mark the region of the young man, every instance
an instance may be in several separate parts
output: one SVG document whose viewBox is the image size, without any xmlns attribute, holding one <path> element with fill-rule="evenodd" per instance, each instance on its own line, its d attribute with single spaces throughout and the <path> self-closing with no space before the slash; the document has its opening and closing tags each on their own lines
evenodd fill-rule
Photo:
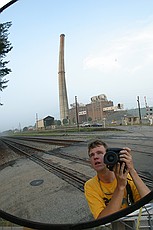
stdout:
<svg viewBox="0 0 153 230">
<path fill-rule="evenodd" d="M 113 167 L 113 171 L 110 171 L 104 163 L 104 156 L 108 147 L 106 143 L 99 140 L 96 140 L 88 145 L 88 152 L 91 164 L 94 169 L 98 174 L 86 182 L 84 187 L 85 191 L 85 196 L 87 200 L 90 209 L 95 219 L 98 219 L 111 214 L 118 211 L 123 208 L 127 207 L 129 204 L 129 194 L 131 190 L 132 192 L 133 201 L 135 202 L 146 195 L 151 191 L 144 183 L 138 175 L 134 167 L 130 149 L 126 147 L 120 151 L 120 161 L 123 163 L 118 163 Z M 126 170 L 124 169 L 126 165 Z"/>
</svg>

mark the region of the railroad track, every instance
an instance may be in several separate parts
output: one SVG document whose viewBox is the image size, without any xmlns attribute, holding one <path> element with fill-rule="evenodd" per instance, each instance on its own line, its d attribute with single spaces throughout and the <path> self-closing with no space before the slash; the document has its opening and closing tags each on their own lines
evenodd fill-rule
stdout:
<svg viewBox="0 0 153 230">
<path fill-rule="evenodd" d="M 77 140 L 67 139 L 61 140 L 63 139 L 46 138 L 42 137 L 24 137 L 18 136 L 20 137 L 9 137 L 9 139 L 23 140 L 26 141 L 38 142 L 42 143 L 51 144 L 63 146 L 69 146 L 75 143 L 84 142 L 81 140 Z"/>
<path fill-rule="evenodd" d="M 27 141 L 27 138 L 25 139 L 22 138 L 20 141 L 20 138 L 19 139 L 13 138 L 14 139 L 10 138 L 4 138 L 2 140 L 4 141 L 8 141 L 15 144 L 20 144 L 18 145 L 25 147 L 23 148 L 28 148 L 28 152 L 29 151 L 33 153 L 33 151 L 40 152 L 44 152 L 42 153 L 48 154 L 53 156 L 53 155 L 57 157 L 66 159 L 77 162 L 78 163 L 80 163 L 86 165 L 90 165 L 89 160 L 81 158 L 77 156 L 73 156 L 66 154 L 68 153 L 60 152 L 57 148 L 53 150 L 51 151 L 53 152 L 49 152 L 43 149 L 37 148 L 39 147 L 34 147 L 31 145 L 23 143 L 21 141 L 22 140 Z M 67 143 L 66 146 L 65 145 L 64 139 L 62 142 L 57 142 L 60 143 L 59 146 L 62 147 L 64 146 L 65 147 L 67 146 Z M 56 142 L 47 142 L 48 143 L 46 144 L 51 144 L 58 145 L 55 143 L 57 143 L 56 141 L 60 141 L 59 140 L 55 140 L 55 141 Z M 73 142 L 73 140 L 66 140 L 66 141 L 67 141 L 72 144 Z M 43 141 L 43 139 L 42 138 L 40 142 L 43 143 L 46 143 L 46 141 L 44 142 Z M 74 140 L 74 141 L 76 142 L 74 143 L 79 142 L 81 141 Z M 34 141 L 35 143 L 35 139 L 34 137 Z M 70 146 L 70 144 L 68 145 L 68 146 Z M 82 140 L 81 142 L 83 142 Z M 39 143 L 39 140 L 38 141 Z M 62 144 L 63 143 L 63 146 Z"/>
<path fill-rule="evenodd" d="M 10 137 L 8 138 L 2 138 L 2 142 L 3 141 L 12 148 L 17 148 L 13 150 L 18 152 L 18 153 L 23 155 L 23 154 L 40 165 L 47 170 L 53 173 L 67 182 L 72 184 L 76 187 L 82 191 L 83 191 L 83 189 L 84 183 L 91 177 L 87 177 L 87 176 L 76 171 L 60 165 L 56 166 L 55 163 L 48 163 L 46 159 L 42 159 L 39 155 L 38 157 L 38 152 L 42 152 L 46 154 L 53 155 L 57 157 L 67 159 L 74 162 L 80 163 L 84 165 L 88 165 L 90 164 L 88 160 L 80 158 L 76 156 L 72 156 L 67 154 L 68 153 L 61 152 L 56 149 L 52 151 L 52 153 L 48 152 L 45 150 L 39 148 L 33 147 L 30 145 L 23 143 L 20 142 L 23 141 L 31 141 L 57 145 L 65 147 L 68 146 L 72 145 L 73 143 L 77 143 L 81 141 L 75 140 L 62 140 L 58 139 L 38 138 L 28 138 L 30 137 L 22 138 L 24 137 L 18 138 L 14 138 Z M 153 188 L 153 179 L 151 175 L 151 174 L 141 171 L 138 172 L 138 173 L 140 177 L 141 177 L 148 187 Z M 136 150 L 136 152 L 141 152 L 142 154 L 142 151 Z M 150 154 L 149 152 L 145 152 L 145 154 Z M 15 145 L 18 145 L 18 147 L 15 147 Z M 110 140 L 109 143 L 111 142 Z M 74 178 L 77 177 L 76 179 Z"/>
<path fill-rule="evenodd" d="M 4 141 L 4 138 L 2 141 L 10 148 L 17 153 L 21 155 L 25 156 L 31 160 L 38 164 L 44 168 L 48 171 L 55 174 L 57 176 L 70 184 L 71 184 L 83 192 L 84 192 L 84 183 L 91 177 L 86 176 L 86 175 L 79 172 L 63 166 L 61 165 L 56 166 L 56 164 L 55 163 L 47 162 L 47 159 L 43 159 L 34 152 L 31 152 L 35 150 L 36 151 L 45 152 L 46 154 L 46 151 L 20 143 L 13 140 L 8 140 L 6 137 Z M 30 149 L 30 153 L 29 154 L 28 149 Z"/>
</svg>

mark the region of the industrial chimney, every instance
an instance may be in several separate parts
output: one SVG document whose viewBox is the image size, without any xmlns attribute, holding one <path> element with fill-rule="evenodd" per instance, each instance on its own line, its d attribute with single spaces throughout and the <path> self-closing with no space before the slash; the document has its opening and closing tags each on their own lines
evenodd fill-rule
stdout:
<svg viewBox="0 0 153 230">
<path fill-rule="evenodd" d="M 63 34 L 61 34 L 60 37 L 60 42 L 59 59 L 59 70 L 58 74 L 59 86 L 59 96 L 60 112 L 60 119 L 63 125 L 63 119 L 68 119 L 68 103 L 67 94 L 66 83 L 65 76 L 64 59 L 64 39 L 65 35 Z"/>
</svg>

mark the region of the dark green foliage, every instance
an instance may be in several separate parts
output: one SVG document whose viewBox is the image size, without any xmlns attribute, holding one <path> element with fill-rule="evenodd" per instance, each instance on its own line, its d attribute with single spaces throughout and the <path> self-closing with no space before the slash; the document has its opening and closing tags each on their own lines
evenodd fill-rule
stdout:
<svg viewBox="0 0 153 230">
<path fill-rule="evenodd" d="M 66 125 L 68 124 L 68 119 L 64 118 L 66 119 L 63 119 L 63 124 Z"/>
<path fill-rule="evenodd" d="M 62 125 L 61 124 L 61 121 L 59 120 L 54 120 L 54 124 L 58 126 Z"/>
<path fill-rule="evenodd" d="M 28 127 L 24 127 L 23 129 L 24 133 L 26 131 L 28 131 Z"/>
<path fill-rule="evenodd" d="M 3 78 L 11 72 L 11 69 L 7 68 L 6 65 L 10 62 L 8 61 L 4 61 L 4 59 L 6 56 L 8 52 L 10 52 L 13 47 L 12 47 L 10 42 L 8 40 L 8 34 L 9 36 L 8 30 L 12 24 L 11 22 L 5 22 L 7 23 L 3 23 L 1 24 L 0 22 L 0 89 L 1 91 L 8 86 L 5 84 L 9 81 Z"/>
<path fill-rule="evenodd" d="M 88 121 L 91 122 L 92 120 L 92 118 L 90 117 L 88 117 Z"/>
</svg>

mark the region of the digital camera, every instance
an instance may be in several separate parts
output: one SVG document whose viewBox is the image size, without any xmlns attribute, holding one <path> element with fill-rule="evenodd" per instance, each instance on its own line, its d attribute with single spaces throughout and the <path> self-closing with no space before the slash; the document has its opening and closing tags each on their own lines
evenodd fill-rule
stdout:
<svg viewBox="0 0 153 230">
<path fill-rule="evenodd" d="M 119 154 L 121 150 L 124 150 L 121 148 L 109 148 L 106 150 L 106 154 L 104 156 L 104 162 L 107 166 L 109 169 L 110 170 L 112 171 L 114 166 L 117 162 L 120 162 L 120 154 Z"/>
</svg>

